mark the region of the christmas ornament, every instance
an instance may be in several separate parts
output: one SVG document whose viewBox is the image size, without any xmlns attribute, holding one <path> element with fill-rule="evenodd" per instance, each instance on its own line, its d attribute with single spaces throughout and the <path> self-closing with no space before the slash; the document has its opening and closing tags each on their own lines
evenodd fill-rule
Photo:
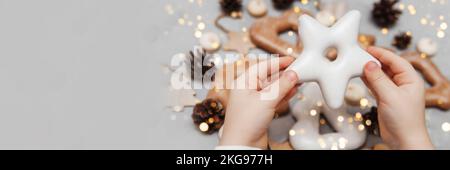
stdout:
<svg viewBox="0 0 450 170">
<path fill-rule="evenodd" d="M 309 16 L 305 15 L 300 17 L 300 25 L 299 34 L 303 35 L 302 40 L 305 47 L 302 52 L 288 69 L 296 72 L 301 79 L 300 82 L 318 82 L 321 87 L 322 93 L 328 106 L 334 109 L 339 108 L 343 103 L 347 84 L 350 79 L 361 75 L 365 64 L 371 60 L 379 64 L 377 60 L 360 47 L 357 42 L 358 38 L 359 24 L 361 16 L 360 11 L 351 11 L 338 20 L 333 27 L 329 28 L 324 26 Z M 338 51 L 338 56 L 336 60 L 330 61 L 322 55 L 327 48 L 335 46 Z"/>
<path fill-rule="evenodd" d="M 251 0 L 248 4 L 247 9 L 251 15 L 255 17 L 259 17 L 263 16 L 267 13 L 268 9 L 266 3 L 262 0 Z"/>
<path fill-rule="evenodd" d="M 193 110 L 192 117 L 194 124 L 198 126 L 199 130 L 204 133 L 210 134 L 220 129 L 223 124 L 225 116 L 225 110 L 223 106 L 220 102 L 213 99 L 208 99 L 196 105 L 195 106 Z"/>
<path fill-rule="evenodd" d="M 383 28 L 392 27 L 397 21 L 402 13 L 401 10 L 396 9 L 394 5 L 399 1 L 397 0 L 380 0 L 380 1 L 374 4 L 374 7 L 372 11 L 372 19 L 376 25 Z"/>
<path fill-rule="evenodd" d="M 219 37 L 216 33 L 210 32 L 205 32 L 207 33 L 203 33 L 201 37 L 199 39 L 199 43 L 202 48 L 209 52 L 213 52 L 217 51 L 220 47 L 221 46 L 221 42 Z"/>
<path fill-rule="evenodd" d="M 378 118 L 377 107 L 371 107 L 370 111 L 364 114 L 363 117 L 363 123 L 366 127 L 368 131 L 369 134 L 372 134 L 378 136 L 380 135 L 378 120 Z"/>
<path fill-rule="evenodd" d="M 242 11 L 242 0 L 220 0 L 220 5 L 223 13 L 229 16 L 238 17 L 240 14 L 241 9 Z"/>
<path fill-rule="evenodd" d="M 412 40 L 412 37 L 410 32 L 402 32 L 400 33 L 394 37 L 394 39 L 392 43 L 393 46 L 400 50 L 404 50 L 404 49 L 408 48 Z"/>
<path fill-rule="evenodd" d="M 431 87 L 427 88 L 425 94 L 426 107 L 436 107 L 441 109 L 446 110 L 450 109 L 450 81 L 442 74 L 434 63 L 427 57 L 417 52 L 406 52 L 400 55 L 412 64 L 414 68 L 418 70 L 423 76 L 425 80 L 429 83 Z"/>
<path fill-rule="evenodd" d="M 189 54 L 187 60 L 187 65 L 190 65 L 190 70 L 191 79 L 193 80 L 197 80 L 202 81 L 203 78 L 206 73 L 212 73 L 212 75 L 208 75 L 208 77 L 211 77 L 213 81 L 214 80 L 213 69 L 215 69 L 215 64 L 214 64 L 212 56 L 208 55 L 204 49 L 199 47 L 194 47 L 194 50 L 189 52 Z"/>
<path fill-rule="evenodd" d="M 426 55 L 427 56 L 433 56 L 437 53 L 438 49 L 438 44 L 430 38 L 424 38 L 420 39 L 416 46 L 417 50 L 422 53 Z"/>
<path fill-rule="evenodd" d="M 294 1 L 295 0 L 272 0 L 272 1 L 274 8 L 279 10 L 283 10 L 287 9 L 291 7 Z"/>
<path fill-rule="evenodd" d="M 363 145 L 366 139 L 366 131 L 361 122 L 353 120 L 353 116 L 347 112 L 345 105 L 337 109 L 331 109 L 324 103 L 319 87 L 316 83 L 307 83 L 303 85 L 302 93 L 305 97 L 304 99 L 297 102 L 293 107 L 293 114 L 297 119 L 296 123 L 289 132 L 290 138 L 290 144 L 297 150 L 328 150 L 332 149 L 337 150 L 341 150 L 356 149 L 362 145 Z M 320 114 L 323 114 L 329 124 L 337 132 L 321 134 L 319 131 L 319 122 Z"/>
</svg>

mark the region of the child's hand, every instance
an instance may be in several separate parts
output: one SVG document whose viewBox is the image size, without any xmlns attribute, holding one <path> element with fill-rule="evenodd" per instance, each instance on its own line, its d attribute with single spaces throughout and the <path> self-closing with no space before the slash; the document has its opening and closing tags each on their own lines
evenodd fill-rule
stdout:
<svg viewBox="0 0 450 170">
<path fill-rule="evenodd" d="M 227 108 L 223 132 L 222 137 L 220 141 L 220 145 L 238 145 L 256 147 L 263 149 L 267 148 L 268 140 L 267 131 L 268 127 L 274 116 L 277 106 L 281 103 L 285 102 L 295 95 L 297 89 L 296 84 L 298 80 L 296 73 L 292 71 L 280 72 L 293 62 L 295 58 L 289 57 L 282 57 L 268 60 L 257 64 L 251 67 L 235 81 L 239 83 L 245 82 L 245 88 L 231 90 L 229 101 Z M 255 88 L 249 88 L 253 82 L 257 82 Z M 275 97 L 270 97 L 271 93 Z"/>
<path fill-rule="evenodd" d="M 378 117 L 381 136 L 384 142 L 389 145 L 392 149 L 434 149 L 430 140 L 425 123 L 424 82 L 419 76 L 409 62 L 389 51 L 380 48 L 371 47 L 367 50 L 383 64 L 381 69 L 376 63 L 372 62 L 367 63 L 365 67 L 363 80 L 376 97 L 378 106 Z"/>
</svg>

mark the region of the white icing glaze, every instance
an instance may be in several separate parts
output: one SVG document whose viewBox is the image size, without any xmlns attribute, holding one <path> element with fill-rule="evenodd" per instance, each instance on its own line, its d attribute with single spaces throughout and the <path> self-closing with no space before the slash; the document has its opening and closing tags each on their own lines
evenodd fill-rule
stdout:
<svg viewBox="0 0 450 170">
<path fill-rule="evenodd" d="M 247 8 L 249 12 L 252 16 L 259 17 L 260 17 L 266 14 L 268 10 L 266 3 L 262 0 L 251 0 L 248 4 Z"/>
<path fill-rule="evenodd" d="M 304 46 L 304 50 L 292 65 L 288 69 L 295 71 L 299 77 L 301 82 L 318 82 L 321 88 L 325 100 L 329 107 L 334 108 L 338 108 L 343 104 L 346 87 L 348 82 L 351 78 L 360 76 L 366 63 L 370 61 L 374 61 L 379 64 L 377 60 L 360 47 L 357 40 L 359 32 L 359 27 L 361 15 L 359 11 L 353 10 L 348 13 L 340 19 L 333 26 L 329 28 L 321 24 L 313 18 L 307 15 L 302 15 L 299 20 L 301 26 L 299 30 L 299 35 L 301 35 Z M 330 61 L 325 57 L 324 52 L 327 48 L 335 46 L 338 51 L 338 56 L 336 60 Z"/>
<path fill-rule="evenodd" d="M 345 105 L 338 109 L 331 109 L 322 103 L 322 98 L 320 94 L 320 89 L 316 83 L 306 83 L 302 89 L 305 99 L 297 102 L 293 108 L 293 115 L 298 119 L 297 123 L 293 126 L 289 132 L 290 136 L 290 142 L 294 149 L 299 150 L 324 150 L 337 149 L 341 150 L 356 149 L 362 145 L 363 145 L 366 139 L 366 131 L 362 122 L 354 120 L 351 114 L 347 113 Z M 322 113 L 330 124 L 337 132 L 333 133 L 321 134 L 319 132 L 319 123 L 320 113 Z"/>
</svg>

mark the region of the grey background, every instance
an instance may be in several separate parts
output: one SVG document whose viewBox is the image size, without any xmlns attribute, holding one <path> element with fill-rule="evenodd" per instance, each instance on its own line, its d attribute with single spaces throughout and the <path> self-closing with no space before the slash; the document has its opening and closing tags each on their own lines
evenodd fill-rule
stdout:
<svg viewBox="0 0 450 170">
<path fill-rule="evenodd" d="M 201 6 L 188 0 L 41 0 L 0 0 L 0 149 L 212 149 L 217 143 L 217 135 L 203 135 L 196 130 L 192 123 L 190 116 L 192 109 L 187 107 L 183 113 L 174 113 L 163 104 L 164 89 L 168 86 L 168 76 L 163 73 L 161 65 L 168 64 L 172 55 L 190 50 L 198 42 L 193 35 L 195 26 L 195 16 L 202 15 L 204 21 L 207 25 L 206 30 L 221 34 L 222 41 L 226 40 L 225 36 L 212 25 L 212 21 L 219 13 L 217 0 L 204 0 Z M 439 0 L 435 4 L 428 0 L 402 0 L 406 4 L 414 4 L 418 13 L 413 16 L 405 13 L 395 28 L 387 36 L 382 36 L 379 30 L 370 23 L 368 14 L 373 0 L 350 0 L 351 8 L 362 10 L 364 17 L 361 28 L 362 32 L 377 35 L 379 45 L 388 46 L 394 34 L 401 30 L 412 31 L 415 41 L 426 36 L 434 38 L 441 46 L 439 54 L 432 59 L 447 77 L 450 77 L 450 70 L 448 54 L 449 35 L 442 39 L 436 39 L 436 27 L 422 26 L 418 19 L 427 15 L 437 21 L 438 15 L 444 15 L 446 23 L 450 17 L 448 12 L 450 6 L 446 0 L 441 5 Z M 450 133 L 441 131 L 441 123 L 450 121 L 450 114 L 434 109 L 427 109 L 427 121 L 434 144 L 441 149 L 450 149 Z M 253 19 L 246 14 L 241 21 L 224 21 L 231 30 L 249 26 Z M 180 26 L 177 21 L 181 16 L 194 21 L 194 26 Z M 166 9 L 168 3 L 173 7 L 174 13 L 169 15 Z M 206 91 L 198 90 L 198 98 L 204 97 Z M 278 15 L 278 12 L 271 10 L 269 15 Z M 311 4 L 304 8 L 314 9 Z M 298 6 L 304 7 L 297 1 Z"/>
</svg>

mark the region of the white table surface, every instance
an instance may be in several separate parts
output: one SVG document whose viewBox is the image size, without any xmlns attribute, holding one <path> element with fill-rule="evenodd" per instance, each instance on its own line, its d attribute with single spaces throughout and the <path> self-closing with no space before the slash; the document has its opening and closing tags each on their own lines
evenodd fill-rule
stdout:
<svg viewBox="0 0 450 170">
<path fill-rule="evenodd" d="M 162 73 L 161 64 L 167 64 L 174 54 L 189 51 L 198 42 L 193 35 L 196 22 L 195 17 L 201 15 L 207 31 L 219 32 L 223 41 L 226 37 L 211 22 L 219 13 L 219 7 L 216 0 L 203 0 L 202 6 L 185 0 L 73 0 L 0 0 L 0 149 L 212 149 L 217 143 L 217 135 L 203 135 L 196 130 L 190 117 L 193 108 L 187 108 L 183 113 L 175 113 L 165 107 L 162 99 L 169 81 L 167 76 Z M 383 35 L 368 19 L 373 0 L 350 0 L 350 8 L 363 11 L 362 32 L 377 35 L 377 44 L 387 46 L 391 42 L 393 35 L 401 30 L 412 31 L 415 43 L 420 37 L 433 37 L 441 46 L 439 53 L 433 59 L 445 76 L 450 77 L 449 54 L 449 35 L 441 39 L 436 38 L 436 27 L 440 23 L 439 16 L 443 15 L 446 22 L 450 19 L 448 11 L 450 7 L 448 0 L 437 0 L 436 4 L 428 0 L 403 0 L 404 5 L 413 4 L 416 8 L 418 14 L 410 15 L 406 10 L 395 28 L 387 35 Z M 450 149 L 450 132 L 443 132 L 441 126 L 443 122 L 450 122 L 450 113 L 434 109 L 427 109 L 427 121 L 434 144 L 441 149 Z M 247 14 L 242 21 L 225 21 L 231 29 L 238 29 L 249 26 L 254 19 Z M 437 22 L 435 26 L 424 26 L 420 24 L 419 19 L 428 16 Z M 193 26 L 180 26 L 177 19 L 186 15 L 187 20 L 193 21 Z M 199 98 L 205 97 L 205 90 L 197 90 Z M 168 4 L 172 7 L 174 13 L 170 15 L 167 11 Z M 278 12 L 271 10 L 269 15 L 278 15 Z M 313 9 L 311 4 L 305 8 Z M 304 6 L 297 2 L 297 6 Z"/>
</svg>

